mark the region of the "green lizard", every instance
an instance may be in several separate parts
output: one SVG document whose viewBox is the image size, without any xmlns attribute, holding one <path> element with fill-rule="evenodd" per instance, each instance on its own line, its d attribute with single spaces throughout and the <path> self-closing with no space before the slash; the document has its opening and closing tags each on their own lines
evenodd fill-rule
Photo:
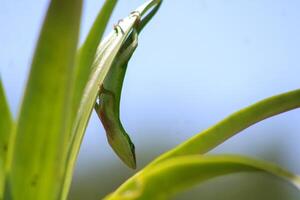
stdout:
<svg viewBox="0 0 300 200">
<path fill-rule="evenodd" d="M 125 42 L 117 56 L 105 79 L 103 84 L 100 86 L 98 100 L 95 105 L 95 109 L 105 129 L 107 136 L 108 141 L 110 145 L 123 162 L 131 168 L 136 169 L 136 161 L 134 144 L 132 143 L 130 138 L 124 129 L 121 123 L 119 113 L 120 101 L 122 86 L 128 63 L 128 62 L 136 48 L 138 43 L 137 31 L 134 29 Z M 115 27 L 116 31 L 118 31 L 120 27 Z"/>
<path fill-rule="evenodd" d="M 127 38 L 118 53 L 103 83 L 99 89 L 98 102 L 95 103 L 95 109 L 105 129 L 108 141 L 110 145 L 123 162 L 131 168 L 136 168 L 136 161 L 134 144 L 132 142 L 129 136 L 126 132 L 121 123 L 119 113 L 120 101 L 122 86 L 128 63 L 128 62 L 136 48 L 138 43 L 138 35 L 155 14 L 161 5 L 162 0 L 152 0 L 131 13 L 131 17 L 136 17 L 136 23 L 131 33 Z M 118 24 L 114 26 L 115 32 L 125 34 L 121 26 L 123 20 L 120 20 Z M 107 41 L 107 45 L 109 46 L 111 41 Z"/>
</svg>

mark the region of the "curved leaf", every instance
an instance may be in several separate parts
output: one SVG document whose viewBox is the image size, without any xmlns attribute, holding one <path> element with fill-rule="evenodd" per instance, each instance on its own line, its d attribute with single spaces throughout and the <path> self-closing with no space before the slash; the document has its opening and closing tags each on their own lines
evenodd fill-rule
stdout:
<svg viewBox="0 0 300 200">
<path fill-rule="evenodd" d="M 72 107 L 71 114 L 71 123 L 72 125 L 68 140 L 66 144 L 69 148 L 67 153 L 69 153 L 72 148 L 72 143 L 75 136 L 75 131 L 73 130 L 73 126 L 76 126 L 76 118 L 78 118 L 79 108 L 80 101 L 82 100 L 83 91 L 86 86 L 87 82 L 92 70 L 92 65 L 95 59 L 99 56 L 99 51 L 97 54 L 97 49 L 104 48 L 99 45 L 108 22 L 115 6 L 118 0 L 106 0 L 93 24 L 92 28 L 89 32 L 87 37 L 81 48 L 77 51 L 75 66 L 73 92 L 74 90 L 73 98 L 71 103 Z M 72 175 L 73 170 L 68 172 L 69 168 L 68 165 L 69 159 L 69 155 L 66 163 L 66 167 L 64 171 L 64 177 L 67 176 L 67 178 L 64 178 L 64 185 L 62 189 L 61 199 L 66 199 L 68 194 L 69 188 L 71 183 Z M 114 34 L 111 34 L 105 43 L 105 50 L 108 45 L 110 40 L 112 40 Z"/>
<path fill-rule="evenodd" d="M 62 177 L 66 156 L 66 141 L 69 135 L 69 128 L 71 113 L 71 106 L 72 85 L 74 70 L 74 62 L 78 39 L 82 2 L 81 0 L 52 0 L 49 6 L 40 35 L 32 63 L 30 74 L 17 123 L 16 137 L 12 164 L 11 177 L 11 182 L 12 198 L 28 200 L 37 199 L 49 200 L 58 199 L 62 185 Z"/>
<path fill-rule="evenodd" d="M 194 154 L 205 153 L 214 148 L 236 134 L 252 125 L 265 119 L 284 112 L 300 107 L 300 90 L 295 90 L 289 92 L 274 96 L 263 100 L 232 114 L 226 118 L 215 125 L 207 129 L 184 142 L 173 149 L 163 154 L 153 161 L 150 166 L 164 160 L 168 159 L 172 157 L 186 155 Z"/>
<path fill-rule="evenodd" d="M 123 185 L 116 191 L 105 199 L 108 200 L 133 200 L 167 199 L 171 196 L 179 192 L 210 179 L 234 173 L 249 172 L 263 172 L 287 181 L 293 185 L 300 191 L 300 177 L 297 176 L 273 164 L 267 162 L 240 156 L 201 156 L 193 155 L 191 156 L 183 156 L 170 159 L 162 162 L 147 170 L 139 174 L 129 182 Z"/>
<path fill-rule="evenodd" d="M 72 106 L 73 106 L 72 110 L 73 118 L 74 118 L 78 110 L 79 104 L 82 97 L 82 94 L 87 82 L 90 75 L 92 69 L 92 65 L 95 58 L 96 52 L 99 45 L 104 32 L 113 10 L 118 0 L 106 0 L 93 25 L 85 41 L 82 46 L 78 51 L 75 68 L 74 96 Z"/>
<path fill-rule="evenodd" d="M 134 11 L 140 13 L 142 19 L 140 21 L 137 27 L 137 31 L 139 34 L 146 25 L 149 22 L 159 9 L 163 1 L 164 0 L 152 0 L 154 1 L 150 1 L 148 4 L 144 4 Z"/>
</svg>

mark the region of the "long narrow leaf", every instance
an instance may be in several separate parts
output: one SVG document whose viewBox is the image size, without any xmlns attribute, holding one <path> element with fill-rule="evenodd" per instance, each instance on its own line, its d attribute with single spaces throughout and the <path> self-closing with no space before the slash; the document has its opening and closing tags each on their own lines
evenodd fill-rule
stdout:
<svg viewBox="0 0 300 200">
<path fill-rule="evenodd" d="M 0 115 L 1 113 L 0 122 L 0 199 L 3 199 L 3 195 L 5 179 L 7 171 L 6 169 L 7 167 L 8 157 L 8 153 L 10 141 L 13 135 L 12 134 L 13 121 L 9 108 L 5 95 L 4 89 L 2 84 L 1 77 L 0 78 Z"/>
<path fill-rule="evenodd" d="M 209 128 L 189 139 L 185 142 L 155 159 L 150 165 L 152 165 L 175 156 L 194 154 L 205 153 L 214 148 L 236 134 L 252 125 L 265 119 L 284 112 L 300 107 L 300 90 L 296 90 L 294 91 L 288 92 L 265 99 L 254 104 L 239 111 L 234 113 L 226 118 L 215 125 Z"/>
<path fill-rule="evenodd" d="M 78 39 L 82 2 L 81 0 L 52 0 L 49 6 L 39 39 L 33 60 L 29 78 L 21 108 L 17 124 L 16 140 L 12 165 L 11 178 L 11 187 L 13 199 L 19 199 L 30 200 L 37 199 L 48 200 L 58 199 L 62 182 L 65 156 L 65 144 L 68 135 L 71 106 L 70 108 L 72 91 L 71 92 L 74 69 L 74 61 Z"/>
<path fill-rule="evenodd" d="M 77 117 L 74 125 L 75 127 L 79 125 L 79 120 L 81 120 L 81 126 L 85 126 L 82 129 L 78 130 L 78 128 L 73 130 L 72 131 L 70 145 L 68 152 L 68 156 L 66 162 L 64 173 L 64 184 L 62 190 L 62 194 L 60 199 L 63 200 L 67 199 L 68 194 L 72 179 L 72 176 L 77 156 L 84 133 L 85 129 L 86 126 L 91 113 L 89 113 L 83 108 L 81 108 L 80 112 L 77 113 Z M 103 59 L 104 53 L 104 52 L 118 35 L 114 32 L 113 32 L 100 44 L 96 57 L 96 61 L 94 62 L 99 62 L 99 60 Z M 105 77 L 105 71 L 101 71 L 104 69 L 99 69 L 100 71 L 98 72 L 100 77 Z M 88 101 L 87 96 L 85 100 L 86 101 Z M 86 108 L 88 108 L 87 105 Z M 85 116 L 82 115 L 85 114 Z M 87 121 L 82 121 L 85 120 Z"/>
<path fill-rule="evenodd" d="M 74 91 L 74 95 L 71 103 L 72 107 L 72 111 L 71 122 L 73 126 L 77 115 L 79 110 L 79 106 L 85 86 L 86 86 L 87 82 L 92 70 L 92 65 L 97 55 L 97 49 L 102 38 L 104 32 L 113 10 L 118 0 L 106 0 L 93 24 L 92 28 L 89 32 L 87 37 L 81 48 L 78 50 L 76 58 L 75 66 L 74 87 L 73 85 Z M 69 174 L 67 176 L 68 164 L 68 158 L 66 164 L 64 171 L 64 177 L 69 177 L 64 179 L 64 181 L 61 193 L 61 199 L 66 199 L 67 197 L 71 181 L 71 176 L 72 171 L 68 172 Z M 66 145 L 72 148 L 72 142 L 75 132 L 73 131 L 73 127 L 71 127 L 68 143 Z M 106 42 L 107 44 L 110 42 Z M 70 151 L 70 149 L 67 150 Z"/>
<path fill-rule="evenodd" d="M 149 2 L 142 5 L 134 11 L 140 13 L 141 18 L 142 18 L 140 22 L 138 27 L 136 28 L 139 34 L 146 25 L 149 22 L 159 9 L 163 1 L 164 0 L 151 0 L 153 1 L 149 1 Z M 147 13 L 148 12 L 150 13 Z"/>
<path fill-rule="evenodd" d="M 137 176 L 130 182 L 122 186 L 112 194 L 105 199 L 110 200 L 134 200 L 138 199 L 140 200 L 161 199 L 159 200 L 167 199 L 171 196 L 195 185 L 217 177 L 234 173 L 249 172 L 263 172 L 287 181 L 296 187 L 300 192 L 300 178 L 297 176 L 273 164 L 267 162 L 240 156 L 201 156 L 194 155 L 190 156 L 185 156 L 174 158 L 164 161 L 145 171 Z"/>
<path fill-rule="evenodd" d="M 95 58 L 97 48 L 101 40 L 102 36 L 104 32 L 113 10 L 118 0 L 106 0 L 93 25 L 85 41 L 82 46 L 79 50 L 76 58 L 75 75 L 74 92 L 74 96 L 72 106 L 72 118 L 74 118 L 78 110 L 79 105 L 82 95 L 83 91 L 85 87 L 91 72 L 92 68 L 92 64 Z"/>
</svg>

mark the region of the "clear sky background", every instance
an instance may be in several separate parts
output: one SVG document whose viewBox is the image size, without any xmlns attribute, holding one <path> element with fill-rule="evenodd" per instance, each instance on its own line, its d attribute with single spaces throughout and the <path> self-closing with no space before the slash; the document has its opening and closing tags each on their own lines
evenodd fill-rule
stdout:
<svg viewBox="0 0 300 200">
<path fill-rule="evenodd" d="M 125 79 L 121 105 L 121 117 L 125 127 L 136 146 L 138 165 L 142 166 L 159 154 L 215 123 L 235 111 L 268 96 L 299 88 L 300 60 L 300 0 L 185 0 L 165 0 L 159 12 L 143 31 L 139 38 L 139 46 L 129 65 L 128 71 Z M 0 15 L 0 70 L 12 111 L 16 117 L 28 73 L 39 30 L 48 4 L 48 0 L 31 1 L 13 0 L 1 0 Z M 217 148 L 211 153 L 239 153 L 274 161 L 300 175 L 299 147 L 300 135 L 300 110 L 295 110 L 264 121 L 248 129 Z M 75 200 L 79 190 L 92 200 L 111 191 L 127 178 L 133 172 L 121 163 L 107 144 L 104 131 L 96 115 L 93 113 L 80 154 L 73 185 L 72 194 Z M 104 0 L 85 0 L 80 41 L 84 39 Z M 112 29 L 113 24 L 136 8 L 143 1 L 133 0 L 129 1 L 121 0 L 115 10 L 108 29 Z"/>
</svg>

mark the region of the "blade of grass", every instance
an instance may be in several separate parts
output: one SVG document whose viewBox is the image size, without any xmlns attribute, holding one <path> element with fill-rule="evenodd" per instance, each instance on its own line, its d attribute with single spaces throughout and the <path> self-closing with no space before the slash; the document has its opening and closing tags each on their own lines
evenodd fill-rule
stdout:
<svg viewBox="0 0 300 200">
<path fill-rule="evenodd" d="M 7 171 L 7 167 L 9 159 L 9 146 L 11 139 L 13 135 L 12 133 L 13 125 L 13 121 L 5 95 L 5 92 L 2 84 L 1 77 L 0 78 L 0 111 L 1 115 L 0 122 L 0 199 L 3 199 L 4 189 L 4 185 Z"/>
<path fill-rule="evenodd" d="M 290 183 L 300 190 L 300 177 L 297 176 L 281 168 L 274 164 L 267 162 L 240 156 L 203 156 L 193 155 L 191 156 L 183 156 L 169 159 L 160 163 L 138 175 L 129 183 L 123 185 L 116 191 L 105 199 L 108 200 L 132 200 L 137 199 L 141 200 L 156 199 L 168 199 L 173 195 L 197 184 L 202 183 L 210 179 L 234 173 L 249 172 L 263 172 L 278 178 L 280 178 Z"/>
<path fill-rule="evenodd" d="M 228 139 L 238 133 L 252 125 L 265 119 L 279 114 L 300 107 L 300 90 L 296 90 L 277 95 L 263 100 L 232 114 L 226 118 L 215 125 L 207 129 L 184 142 L 173 149 L 163 154 L 153 161 L 150 166 L 172 157 L 184 155 L 197 154 L 202 153 L 202 154 L 207 152 L 214 148 Z"/>
<path fill-rule="evenodd" d="M 92 65 L 96 54 L 97 48 L 100 42 L 108 22 L 115 6 L 118 0 L 106 0 L 102 8 L 93 24 L 93 25 L 85 41 L 82 46 L 78 51 L 76 58 L 75 75 L 74 92 L 74 96 L 72 104 L 72 118 L 75 118 L 78 109 L 82 94 L 87 82 L 92 69 Z"/>
<path fill-rule="evenodd" d="M 11 177 L 11 186 L 13 199 L 22 199 L 26 200 L 39 199 L 48 200 L 58 199 L 58 197 L 62 182 L 66 147 L 65 145 L 69 130 L 71 107 L 72 83 L 74 71 L 74 63 L 79 31 L 82 2 L 81 0 L 52 0 L 49 6 L 47 13 L 41 32 L 33 60 L 29 77 L 17 124 L 16 139 L 12 164 Z"/>
</svg>

